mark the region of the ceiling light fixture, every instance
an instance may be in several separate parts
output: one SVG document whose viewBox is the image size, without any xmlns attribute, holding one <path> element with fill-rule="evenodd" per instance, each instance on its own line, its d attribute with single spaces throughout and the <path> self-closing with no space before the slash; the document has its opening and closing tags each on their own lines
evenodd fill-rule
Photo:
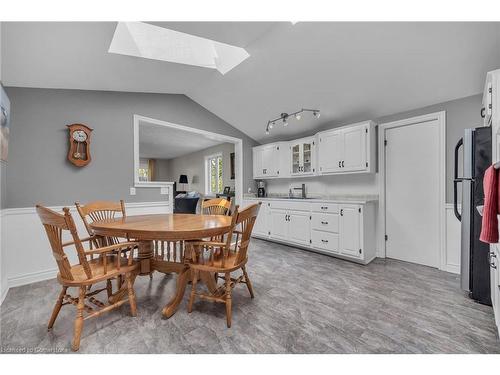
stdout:
<svg viewBox="0 0 500 375">
<path fill-rule="evenodd" d="M 289 122 L 288 121 L 290 117 L 295 117 L 296 121 L 301 119 L 301 114 L 305 112 L 312 112 L 314 117 L 319 120 L 320 114 L 320 110 L 314 109 L 302 109 L 300 110 L 290 114 L 286 113 L 281 113 L 280 117 L 277 118 L 272 120 L 269 120 L 266 127 L 266 134 L 269 134 L 271 129 L 272 129 L 276 122 L 281 120 L 283 124 L 283 126 L 287 126 Z"/>
</svg>

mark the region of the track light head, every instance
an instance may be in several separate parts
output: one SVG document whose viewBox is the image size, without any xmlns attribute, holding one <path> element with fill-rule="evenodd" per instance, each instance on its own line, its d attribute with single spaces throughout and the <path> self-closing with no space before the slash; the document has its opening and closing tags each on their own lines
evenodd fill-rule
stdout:
<svg viewBox="0 0 500 375">
<path fill-rule="evenodd" d="M 314 113 L 313 111 L 313 116 L 318 119 L 320 118 L 320 113 L 319 111 L 315 111 Z"/>
<path fill-rule="evenodd" d="M 300 120 L 301 118 L 301 114 L 299 113 L 298 112 L 295 116 L 296 120 Z"/>
</svg>

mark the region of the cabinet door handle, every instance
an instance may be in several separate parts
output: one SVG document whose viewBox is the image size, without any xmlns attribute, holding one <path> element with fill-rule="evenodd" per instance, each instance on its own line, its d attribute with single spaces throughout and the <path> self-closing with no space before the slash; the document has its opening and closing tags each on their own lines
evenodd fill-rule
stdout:
<svg viewBox="0 0 500 375">
<path fill-rule="evenodd" d="M 321 239 L 323 240 L 320 240 L 324 243 L 328 243 L 328 240 Z"/>
<path fill-rule="evenodd" d="M 341 166 L 341 161 L 339 161 L 339 169 Z"/>
<path fill-rule="evenodd" d="M 321 221 L 321 224 L 327 225 L 328 223 L 329 222 L 323 221 Z"/>
<path fill-rule="evenodd" d="M 340 216 L 343 216 L 343 209 L 341 209 L 340 212 Z"/>
<path fill-rule="evenodd" d="M 327 210 L 328 208 L 328 206 L 321 206 L 322 211 L 323 210 Z"/>
<path fill-rule="evenodd" d="M 344 161 L 342 161 L 342 167 L 344 167 Z"/>
</svg>

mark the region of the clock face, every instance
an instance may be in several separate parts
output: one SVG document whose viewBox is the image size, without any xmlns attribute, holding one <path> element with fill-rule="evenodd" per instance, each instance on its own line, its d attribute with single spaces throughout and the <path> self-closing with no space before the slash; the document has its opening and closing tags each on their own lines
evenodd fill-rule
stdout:
<svg viewBox="0 0 500 375">
<path fill-rule="evenodd" d="M 76 130 L 73 134 L 72 136 L 75 141 L 78 142 L 83 142 L 87 140 L 87 134 L 82 130 Z"/>
</svg>

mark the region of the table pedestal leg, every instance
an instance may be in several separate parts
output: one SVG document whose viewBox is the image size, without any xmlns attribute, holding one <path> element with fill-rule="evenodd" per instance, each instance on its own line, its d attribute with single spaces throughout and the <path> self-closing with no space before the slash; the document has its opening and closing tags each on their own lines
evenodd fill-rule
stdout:
<svg viewBox="0 0 500 375">
<path fill-rule="evenodd" d="M 174 315 L 179 306 L 182 301 L 188 281 L 190 275 L 190 271 L 189 267 L 185 267 L 181 272 L 178 277 L 177 282 L 176 294 L 163 309 L 162 313 L 165 318 L 169 318 Z"/>
<path fill-rule="evenodd" d="M 145 275 L 149 274 L 153 271 L 151 268 L 151 259 L 153 256 L 153 241 L 140 241 L 138 248 L 138 254 L 137 258 L 140 263 L 140 269 L 139 271 L 140 275 Z"/>
</svg>

